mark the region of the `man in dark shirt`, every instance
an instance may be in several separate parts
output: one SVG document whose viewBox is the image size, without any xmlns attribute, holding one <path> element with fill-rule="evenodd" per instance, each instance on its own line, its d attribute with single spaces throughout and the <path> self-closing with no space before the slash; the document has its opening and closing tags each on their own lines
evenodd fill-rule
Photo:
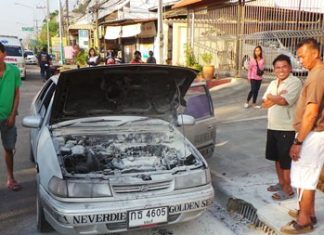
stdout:
<svg viewBox="0 0 324 235">
<path fill-rule="evenodd" d="M 154 56 L 153 55 L 153 51 L 149 51 L 149 56 L 147 60 L 147 64 L 148 63 L 156 64 L 156 60 Z"/>
<path fill-rule="evenodd" d="M 40 68 L 41 78 L 42 78 L 44 82 L 50 77 L 50 68 L 51 58 L 49 54 L 47 52 L 46 48 L 44 47 L 38 56 L 38 60 Z"/>
</svg>

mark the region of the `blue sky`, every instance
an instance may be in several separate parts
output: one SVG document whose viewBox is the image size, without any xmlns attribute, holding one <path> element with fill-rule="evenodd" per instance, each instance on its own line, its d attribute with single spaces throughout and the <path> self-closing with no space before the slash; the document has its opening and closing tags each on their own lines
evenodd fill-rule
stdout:
<svg viewBox="0 0 324 235">
<path fill-rule="evenodd" d="M 28 32 L 24 32 L 20 29 L 23 27 L 33 27 L 36 25 L 35 22 L 36 19 L 39 27 L 44 19 L 46 13 L 46 9 L 36 9 L 37 6 L 46 7 L 46 0 L 1 0 L 0 3 L 1 12 L 0 17 L 0 35 L 11 35 L 18 36 L 21 38 L 25 38 L 32 35 Z M 50 12 L 54 11 L 58 8 L 59 0 L 49 0 L 50 4 Z M 69 0 L 70 10 L 71 10 L 77 0 Z M 61 0 L 63 6 L 65 4 L 65 0 Z"/>
</svg>

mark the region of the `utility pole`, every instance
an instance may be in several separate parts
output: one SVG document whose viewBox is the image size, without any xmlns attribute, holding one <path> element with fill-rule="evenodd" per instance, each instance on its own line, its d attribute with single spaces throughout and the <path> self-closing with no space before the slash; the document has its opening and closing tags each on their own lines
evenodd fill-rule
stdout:
<svg viewBox="0 0 324 235">
<path fill-rule="evenodd" d="M 96 0 L 96 2 L 90 9 L 93 15 L 94 21 L 95 19 L 96 33 L 96 43 L 95 43 L 99 50 L 100 50 L 99 35 L 99 13 L 100 5 L 101 5 L 98 0 Z"/>
<path fill-rule="evenodd" d="M 162 20 L 163 20 L 162 4 L 162 0 L 158 0 L 158 22 L 157 39 L 157 43 L 158 51 L 157 49 L 158 54 L 157 59 L 158 60 L 157 62 L 161 64 L 163 63 L 163 24 Z"/>
<path fill-rule="evenodd" d="M 59 16 L 59 29 L 60 45 L 60 64 L 63 64 L 64 63 L 63 52 L 63 47 L 62 32 L 62 15 L 61 2 L 62 1 L 58 0 Z"/>
<path fill-rule="evenodd" d="M 49 27 L 50 15 L 49 4 L 49 0 L 47 0 L 47 7 L 46 5 L 47 11 L 47 21 L 46 19 L 47 27 L 47 51 L 49 54 L 51 50 L 49 49 L 51 49 L 50 46 L 50 36 Z"/>
<path fill-rule="evenodd" d="M 66 5 L 66 15 L 67 29 L 69 25 L 69 1 L 67 0 L 65 1 Z"/>
</svg>

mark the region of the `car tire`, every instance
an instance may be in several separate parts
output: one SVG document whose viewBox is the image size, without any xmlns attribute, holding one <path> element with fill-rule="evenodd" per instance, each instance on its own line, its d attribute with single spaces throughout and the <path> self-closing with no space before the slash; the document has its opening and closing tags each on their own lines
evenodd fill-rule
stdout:
<svg viewBox="0 0 324 235">
<path fill-rule="evenodd" d="M 45 218 L 44 211 L 39 195 L 39 190 L 37 190 L 36 201 L 36 217 L 37 227 L 37 231 L 42 233 L 45 232 L 49 232 L 51 229 L 50 225 L 48 223 Z"/>
<path fill-rule="evenodd" d="M 32 163 L 35 163 L 35 159 L 32 151 L 32 147 L 30 145 L 30 154 L 29 158 Z"/>
</svg>

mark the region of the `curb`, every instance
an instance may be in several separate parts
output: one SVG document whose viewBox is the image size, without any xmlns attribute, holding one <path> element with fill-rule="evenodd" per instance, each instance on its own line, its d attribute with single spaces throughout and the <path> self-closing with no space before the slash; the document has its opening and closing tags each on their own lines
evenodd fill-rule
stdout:
<svg viewBox="0 0 324 235">
<path fill-rule="evenodd" d="M 227 210 L 228 212 L 237 214 L 241 216 L 245 219 L 250 223 L 250 226 L 255 228 L 255 230 L 261 231 L 268 235 L 279 235 L 276 231 L 260 220 L 257 214 L 257 209 L 250 203 L 238 198 L 236 198 L 232 195 L 230 195 L 219 189 L 216 179 L 220 177 L 215 173 L 211 172 L 212 178 L 212 184 L 214 188 L 215 193 L 215 197 L 221 206 Z"/>
</svg>

